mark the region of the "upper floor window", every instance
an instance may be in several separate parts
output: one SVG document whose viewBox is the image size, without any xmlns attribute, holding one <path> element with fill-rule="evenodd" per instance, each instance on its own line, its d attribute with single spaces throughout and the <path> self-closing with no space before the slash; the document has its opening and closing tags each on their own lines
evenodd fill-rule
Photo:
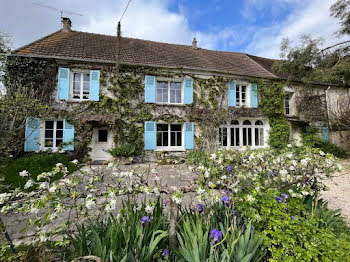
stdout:
<svg viewBox="0 0 350 262">
<path fill-rule="evenodd" d="M 181 82 L 163 81 L 157 81 L 156 84 L 156 103 L 165 103 L 178 104 L 182 103 L 182 84 Z"/>
<path fill-rule="evenodd" d="M 239 106 L 246 105 L 247 90 L 247 86 L 246 85 L 242 85 L 238 84 L 236 86 L 236 105 Z"/>
<path fill-rule="evenodd" d="M 72 98 L 75 99 L 83 100 L 87 100 L 89 99 L 90 89 L 90 74 L 88 73 L 74 72 L 73 75 L 73 79 Z"/>
<path fill-rule="evenodd" d="M 287 93 L 285 96 L 284 103 L 284 107 L 285 113 L 286 115 L 290 115 L 290 102 L 291 94 Z"/>
<path fill-rule="evenodd" d="M 157 124 L 157 139 L 156 146 L 159 147 L 181 147 L 182 145 L 182 125 L 178 124 Z"/>
<path fill-rule="evenodd" d="M 60 146 L 63 141 L 63 121 L 61 120 L 46 120 L 44 124 L 44 147 L 49 148 L 56 148 Z"/>
</svg>

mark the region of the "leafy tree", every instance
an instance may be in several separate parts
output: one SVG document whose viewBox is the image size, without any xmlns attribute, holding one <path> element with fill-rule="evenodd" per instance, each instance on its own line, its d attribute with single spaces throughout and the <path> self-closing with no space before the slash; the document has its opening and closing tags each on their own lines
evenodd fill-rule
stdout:
<svg viewBox="0 0 350 262">
<path fill-rule="evenodd" d="M 330 7 L 331 15 L 332 16 L 340 20 L 341 29 L 338 32 L 339 35 L 350 35 L 350 0 L 339 0 L 334 4 Z"/>
</svg>

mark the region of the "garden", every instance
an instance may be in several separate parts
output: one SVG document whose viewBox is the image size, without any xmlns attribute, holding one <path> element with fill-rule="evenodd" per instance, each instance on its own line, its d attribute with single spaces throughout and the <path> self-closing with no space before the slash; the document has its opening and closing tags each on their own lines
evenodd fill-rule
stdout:
<svg viewBox="0 0 350 262">
<path fill-rule="evenodd" d="M 115 162 L 96 167 L 81 166 L 76 160 L 55 163 L 51 170 L 16 170 L 19 183 L 12 183 L 13 186 L 5 188 L 0 195 L 1 215 L 5 229 L 11 227 L 21 233 L 12 246 L 10 241 L 1 241 L 1 261 L 214 261 L 350 261 L 350 227 L 338 211 L 329 209 L 325 200 L 320 199 L 319 194 L 327 189 L 325 182 L 341 169 L 333 155 L 314 148 L 290 145 L 278 151 L 267 148 L 241 151 L 221 150 L 212 153 L 196 150 L 187 154 L 187 163 L 161 166 L 148 164 L 138 169 L 136 165 L 125 166 Z M 22 223 L 15 224 L 21 217 Z"/>
</svg>

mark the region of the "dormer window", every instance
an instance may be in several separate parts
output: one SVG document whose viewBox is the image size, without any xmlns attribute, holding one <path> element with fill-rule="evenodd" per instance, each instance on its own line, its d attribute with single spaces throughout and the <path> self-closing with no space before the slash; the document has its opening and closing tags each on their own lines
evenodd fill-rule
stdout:
<svg viewBox="0 0 350 262">
<path fill-rule="evenodd" d="M 248 86 L 244 85 L 237 84 L 236 87 L 236 106 L 241 106 L 246 105 L 246 99 L 247 87 Z"/>
<path fill-rule="evenodd" d="M 90 89 L 90 75 L 89 73 L 75 72 L 73 74 L 73 79 L 72 98 L 74 99 L 83 100 L 87 100 L 89 99 Z"/>
</svg>

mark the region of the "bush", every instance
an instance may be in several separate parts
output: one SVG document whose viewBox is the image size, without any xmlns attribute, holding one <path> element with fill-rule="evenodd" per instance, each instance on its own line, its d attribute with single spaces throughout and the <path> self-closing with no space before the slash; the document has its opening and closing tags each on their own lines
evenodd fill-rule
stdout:
<svg viewBox="0 0 350 262">
<path fill-rule="evenodd" d="M 136 146 L 129 144 L 124 144 L 124 145 L 113 147 L 115 148 L 109 149 L 108 148 L 107 152 L 114 157 L 130 157 L 135 155 L 136 153 Z"/>
<path fill-rule="evenodd" d="M 305 146 L 309 146 L 314 148 L 318 148 L 325 152 L 326 153 L 330 153 L 338 157 L 344 157 L 346 156 L 346 152 L 344 150 L 337 146 L 329 142 L 324 140 L 319 133 L 319 131 L 317 128 L 309 127 L 305 127 L 302 131 L 302 139 L 303 143 Z"/>
<path fill-rule="evenodd" d="M 77 170 L 76 165 L 72 164 L 68 155 L 57 153 L 36 153 L 19 158 L 15 159 L 8 159 L 0 163 L 0 176 L 3 180 L 3 183 L 10 189 L 18 187 L 22 188 L 28 179 L 23 177 L 19 176 L 19 172 L 26 170 L 31 174 L 31 178 L 35 181 L 37 181 L 37 176 L 43 172 L 47 172 L 52 170 L 54 166 L 58 163 L 62 163 L 67 167 L 69 172 L 73 172 Z M 62 177 L 62 173 L 55 174 L 54 181 Z"/>
<path fill-rule="evenodd" d="M 205 151 L 199 150 L 195 150 L 187 153 L 187 160 L 190 164 L 195 165 L 199 165 L 208 162 L 209 158 L 208 157 L 208 153 Z"/>
</svg>

